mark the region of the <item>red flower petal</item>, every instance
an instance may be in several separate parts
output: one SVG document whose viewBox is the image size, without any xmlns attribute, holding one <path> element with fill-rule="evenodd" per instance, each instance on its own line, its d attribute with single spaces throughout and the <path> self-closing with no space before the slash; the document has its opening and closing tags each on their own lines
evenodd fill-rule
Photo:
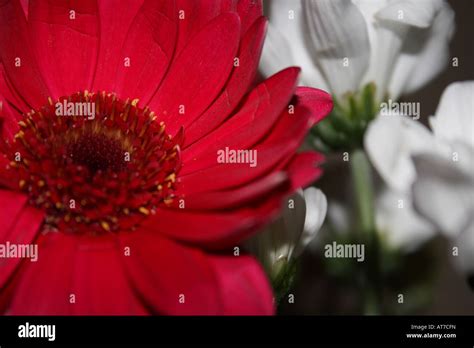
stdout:
<svg viewBox="0 0 474 348">
<path fill-rule="evenodd" d="M 181 209 L 161 209 L 154 215 L 145 220 L 143 224 L 143 228 L 155 231 L 172 239 L 193 244 L 206 249 L 217 250 L 236 246 L 244 239 L 249 236 L 271 219 L 276 216 L 281 206 L 280 202 L 289 191 L 283 192 L 277 190 L 267 197 L 267 200 L 258 204 L 245 206 L 238 209 L 227 211 L 205 211 Z"/>
<path fill-rule="evenodd" d="M 98 2 L 100 18 L 100 43 L 97 64 L 92 91 L 115 91 L 117 72 L 120 67 L 124 67 L 124 57 L 127 56 L 121 54 L 122 48 L 133 21 L 142 5 L 145 0 L 134 0 L 125 2 L 113 0 L 102 0 Z"/>
<path fill-rule="evenodd" d="M 15 292 L 10 306 L 8 310 L 8 314 L 19 315 L 63 315 L 72 314 L 72 304 L 70 303 L 71 287 L 74 275 L 73 270 L 74 259 L 76 246 L 76 238 L 72 236 L 61 233 L 49 233 L 41 236 L 38 240 L 38 258 L 37 262 L 32 262 L 25 260 L 22 264 L 16 277 Z"/>
<path fill-rule="evenodd" d="M 234 7 L 232 3 L 233 0 L 202 0 L 198 1 L 194 0 L 177 0 L 176 5 L 180 18 L 179 22 L 178 36 L 176 48 L 176 53 L 180 54 L 182 50 L 196 34 L 202 30 L 212 19 L 225 12 L 234 10 Z"/>
<path fill-rule="evenodd" d="M 320 89 L 313 88 L 307 87 L 298 87 L 295 93 L 297 100 L 295 105 L 302 105 L 306 108 L 311 112 L 311 116 L 309 121 L 311 124 L 311 126 L 319 122 L 327 116 L 329 115 L 333 108 L 333 102 L 332 98 L 330 94 Z"/>
<path fill-rule="evenodd" d="M 20 0 L 21 5 L 26 18 L 28 19 L 28 4 L 29 0 Z"/>
<path fill-rule="evenodd" d="M 319 166 L 323 160 L 323 156 L 313 152 L 307 152 L 291 158 L 284 169 L 290 180 L 291 185 L 285 185 L 274 182 L 275 186 L 272 190 L 264 193 L 258 190 L 259 184 L 252 184 L 249 189 L 244 187 L 230 191 L 206 192 L 190 196 L 190 207 L 185 196 L 184 200 L 185 204 L 184 209 L 171 209 L 158 211 L 156 215 L 144 221 L 148 227 L 175 239 L 198 245 L 205 248 L 221 248 L 235 246 L 271 220 L 278 212 L 280 208 L 280 203 L 283 198 L 298 188 L 307 186 L 321 175 L 322 171 Z M 244 208 L 228 211 L 229 207 L 237 207 L 238 200 Z M 216 211 L 203 211 L 203 209 L 216 209 Z M 203 200 L 199 202 L 199 195 L 203 196 Z M 216 206 L 222 201 L 224 202 L 221 207 Z M 251 204 L 251 202 L 258 202 L 258 204 Z M 268 181 L 273 177 L 269 176 Z M 267 181 L 267 186 L 271 183 Z M 213 204 L 213 200 L 218 204 Z"/>
<path fill-rule="evenodd" d="M 259 264 L 251 257 L 246 255 L 234 256 L 226 256 L 217 256 L 209 257 L 209 261 L 214 269 L 217 278 L 218 286 L 221 296 L 223 314 L 228 315 L 272 315 L 275 311 L 273 304 L 273 293 L 264 273 Z"/>
<path fill-rule="evenodd" d="M 8 82 L 11 85 L 15 92 L 22 96 L 30 109 L 42 106 L 47 99 L 49 93 L 40 73 L 35 59 L 30 48 L 30 44 L 27 25 L 23 10 L 19 1 L 7 1 L 0 4 L 0 56 Z M 9 96 L 2 91 L 5 97 Z M 14 99 L 9 102 L 15 103 Z M 22 108 L 22 111 L 29 111 Z"/>
<path fill-rule="evenodd" d="M 205 27 L 200 33 L 196 35 L 175 60 L 161 87 L 154 97 L 150 104 L 150 108 L 155 111 L 159 118 L 165 121 L 168 133 L 174 135 L 181 126 L 182 118 L 194 119 L 202 113 L 213 101 L 221 90 L 228 78 L 239 43 L 240 23 L 238 16 L 232 13 L 228 13 L 219 16 Z M 181 104 L 185 108 L 183 114 L 179 113 Z"/>
<path fill-rule="evenodd" d="M 314 152 L 306 152 L 298 155 L 294 157 L 288 166 L 287 170 L 291 179 L 292 187 L 292 191 L 302 187 L 306 187 L 319 178 L 322 173 L 322 169 L 320 167 L 324 158 L 322 155 Z"/>
<path fill-rule="evenodd" d="M 177 0 L 177 8 L 181 15 L 185 15 L 184 19 L 179 21 L 179 33 L 177 49 L 178 54 L 182 50 L 193 36 L 198 32 L 209 22 L 214 18 L 219 15 L 226 12 L 236 12 L 242 20 L 242 36 L 244 36 L 257 19 L 263 15 L 262 0 Z"/>
<path fill-rule="evenodd" d="M 281 189 L 283 188 L 287 189 L 288 178 L 284 172 L 276 172 L 250 183 L 234 189 L 223 191 L 219 191 L 201 192 L 185 196 L 185 204 L 187 209 L 195 209 L 204 210 L 213 209 L 217 210 L 234 208 L 260 200 L 266 195 Z M 179 201 L 174 203 L 179 205 Z"/>
<path fill-rule="evenodd" d="M 43 222 L 44 216 L 43 212 L 27 205 L 19 214 L 15 215 L 15 221 L 10 227 L 5 229 L 9 232 L 2 231 L 2 244 L 8 242 L 12 244 L 30 244 L 39 232 Z M 5 281 L 11 271 L 16 267 L 20 260 L 16 258 L 6 258 L 1 260 L 0 261 L 0 269 L 2 269 L 0 276 L 0 286 Z"/>
<path fill-rule="evenodd" d="M 131 247 L 131 256 L 123 258 L 136 287 L 147 303 L 160 314 L 200 315 L 205 314 L 269 314 L 273 313 L 271 289 L 262 270 L 257 263 L 250 256 L 231 256 L 206 254 L 201 251 L 171 241 L 149 232 L 142 231 L 132 234 L 123 236 L 123 245 Z"/>
<path fill-rule="evenodd" d="M 254 25 L 255 21 L 263 15 L 263 6 L 261 0 L 238 0 L 237 3 L 237 11 L 241 19 L 242 31 L 243 35 L 246 34 L 249 29 Z M 260 57 L 260 53 L 259 55 L 256 57 Z"/>
<path fill-rule="evenodd" d="M 71 290 L 76 296 L 76 303 L 72 306 L 73 314 L 88 315 L 144 315 L 148 312 L 132 289 L 132 284 L 126 276 L 122 261 L 126 251 L 121 248 L 115 236 L 99 237 L 90 237 L 84 236 L 77 241 L 78 247 L 75 253 L 74 268 L 74 275 Z"/>
<path fill-rule="evenodd" d="M 256 147 L 258 164 L 254 167 L 249 167 L 248 163 L 219 164 L 193 173 L 180 178 L 180 184 L 178 194 L 186 196 L 192 194 L 196 194 L 202 192 L 222 190 L 237 187 L 241 185 L 247 184 L 267 174 L 280 163 L 275 157 L 279 157 L 282 153 L 286 153 L 285 144 L 279 146 L 263 147 Z M 214 161 L 216 161 L 217 156 L 214 154 Z M 277 150 L 281 151 L 279 154 Z"/>
<path fill-rule="evenodd" d="M 99 39 L 99 28 L 97 0 L 87 0 L 76 2 L 72 5 L 63 1 L 53 1 L 31 0 L 29 4 L 29 22 L 32 44 L 40 70 L 46 79 L 53 99 L 91 88 L 97 59 Z M 75 11 L 72 19 L 70 11 Z"/>
<path fill-rule="evenodd" d="M 15 192 L 10 191 L 0 190 L 0 205 L 2 208 L 0 211 L 0 220 L 2 224 L 0 231 L 0 244 L 5 244 L 8 242 L 12 244 L 30 244 L 34 239 L 43 221 L 44 214 L 38 210 L 31 207 L 25 206 L 26 202 L 26 196 Z M 0 258 L 0 289 L 2 289 L 12 273 L 21 262 L 22 258 Z"/>
<path fill-rule="evenodd" d="M 250 182 L 267 173 L 271 170 L 283 170 L 301 144 L 310 127 L 315 123 L 325 117 L 332 109 L 331 97 L 325 92 L 319 90 L 307 88 L 298 88 L 294 102 L 294 114 L 290 114 L 288 110 L 281 114 L 276 125 L 262 142 L 253 149 L 257 154 L 257 166 L 249 169 L 249 164 L 245 163 L 237 164 L 217 164 L 217 152 L 210 152 L 210 144 L 206 144 L 206 148 L 209 152 L 194 162 L 184 164 L 180 180 L 179 194 L 186 196 L 203 192 L 221 190 Z M 240 137 L 241 133 L 237 132 L 227 137 Z M 210 167 L 199 170 L 194 170 L 205 164 Z M 222 142 L 231 141 L 223 137 Z M 229 146 L 223 143 L 222 147 Z"/>
<path fill-rule="evenodd" d="M 258 140 L 262 139 L 281 113 L 284 108 L 288 103 L 296 87 L 296 81 L 300 70 L 297 68 L 290 68 L 276 74 L 258 86 L 249 96 L 238 113 L 231 118 L 220 127 L 210 134 L 183 151 L 183 161 L 184 165 L 181 174 L 183 175 L 201 168 L 204 168 L 216 163 L 216 152 L 220 149 L 227 147 L 241 149 L 245 149 L 255 144 Z M 203 154 L 212 154 L 207 158 L 203 159 Z"/>
<path fill-rule="evenodd" d="M 7 101 L 19 111 L 18 115 L 22 112 L 26 112 L 30 111 L 30 108 L 26 102 L 22 97 L 15 89 L 10 82 L 7 77 L 3 64 L 0 61 L 0 90 L 2 95 L 5 101 Z"/>
<path fill-rule="evenodd" d="M 207 263 L 205 255 L 197 249 L 188 248 L 164 238 L 155 233 L 150 233 L 142 229 L 133 233 L 121 235 L 122 247 L 130 247 L 130 256 L 122 258 L 133 285 L 147 304 L 155 313 L 164 314 L 212 314 L 219 313 L 220 309 L 217 288 L 212 270 Z M 184 303 L 180 303 L 180 295 L 184 295 Z"/>
<path fill-rule="evenodd" d="M 40 236 L 38 241 L 39 249 L 37 262 L 24 261 L 15 280 L 12 304 L 8 310 L 9 314 L 20 315 L 64 315 L 68 314 L 81 315 L 141 315 L 148 313 L 132 290 L 131 285 L 125 275 L 116 239 L 108 237 L 89 239 L 94 237 L 80 237 L 68 235 L 61 233 L 51 232 Z M 74 295 L 74 301 L 71 301 L 71 295 Z"/>
<path fill-rule="evenodd" d="M 11 141 L 19 129 L 18 122 L 21 118 L 21 116 L 15 109 L 11 108 L 6 99 L 0 94 L 0 134 L 3 140 L 7 140 Z M 3 141 L 0 141 L 0 151 L 4 147 Z M 0 86 L 1 88 L 1 81 Z"/>
<path fill-rule="evenodd" d="M 0 154 L 0 187 L 6 188 L 13 191 L 17 189 L 18 187 L 18 178 L 15 173 L 8 169 L 7 168 L 10 162 L 10 160 L 5 156 L 1 153 Z M 0 120 L 0 124 L 2 122 L 1 118 Z"/>
<path fill-rule="evenodd" d="M 146 0 L 140 8 L 130 27 L 122 50 L 119 55 L 117 79 L 114 90 L 123 98 L 140 99 L 143 104 L 147 105 L 159 86 L 172 60 L 175 47 L 177 31 L 177 17 L 174 1 L 164 1 Z M 117 43 L 108 41 L 107 45 L 117 45 Z M 129 65 L 125 60 L 129 58 Z"/>
<path fill-rule="evenodd" d="M 225 120 L 236 107 L 248 90 L 255 77 L 257 71 L 259 60 L 263 44 L 266 27 L 266 19 L 261 16 L 249 30 L 242 40 L 238 55 L 239 61 L 239 67 L 235 67 L 224 90 L 209 109 L 193 122 L 189 124 L 188 120 L 184 120 L 189 127 L 186 128 L 185 148 L 213 130 Z"/>
<path fill-rule="evenodd" d="M 0 230 L 0 235 L 2 240 L 5 241 L 10 231 L 15 225 L 16 219 L 24 208 L 27 201 L 27 196 L 23 194 L 11 191 L 5 190 L 0 190 L 0 205 L 2 208 L 0 211 L 0 221 L 2 221 L 2 227 Z"/>
</svg>

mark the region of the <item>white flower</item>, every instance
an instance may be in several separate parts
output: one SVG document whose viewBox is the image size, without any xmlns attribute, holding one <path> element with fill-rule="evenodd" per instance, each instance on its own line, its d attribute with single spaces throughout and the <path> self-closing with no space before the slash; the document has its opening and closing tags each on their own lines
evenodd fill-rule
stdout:
<svg viewBox="0 0 474 348">
<path fill-rule="evenodd" d="M 327 209 L 327 201 L 325 195 L 319 190 L 313 187 L 306 188 L 308 189 L 298 191 L 285 202 L 281 216 L 263 231 L 255 236 L 248 242 L 247 246 L 260 260 L 273 277 L 277 276 L 282 266 L 299 256 L 307 245 L 313 240 L 321 226 L 325 218 Z"/>
<path fill-rule="evenodd" d="M 435 230 L 433 225 L 418 215 L 413 209 L 411 197 L 392 190 L 386 187 L 382 187 L 379 191 L 375 192 L 375 221 L 376 229 L 379 234 L 379 238 L 391 248 L 408 253 L 416 250 L 435 235 Z M 351 223 L 352 219 L 350 210 L 348 206 L 338 201 L 332 201 L 328 204 L 328 223 L 335 231 L 343 234 L 349 232 L 352 228 Z"/>
<path fill-rule="evenodd" d="M 422 154 L 414 157 L 414 163 L 417 174 L 413 187 L 414 202 L 417 210 L 435 224 L 441 231 L 454 240 L 454 245 L 459 248 L 458 265 L 467 272 L 474 274 L 474 81 L 450 84 L 443 94 L 435 116 L 430 119 L 430 124 L 433 131 L 433 135 L 437 142 L 441 143 L 440 150 L 435 154 Z"/>
<path fill-rule="evenodd" d="M 270 20 L 269 31 L 265 43 L 260 68 L 264 75 L 270 75 L 284 67 L 292 65 L 302 66 L 302 76 L 301 83 L 328 90 L 337 98 L 342 96 L 347 92 L 359 90 L 368 83 L 375 82 L 378 102 L 387 97 L 396 100 L 402 93 L 409 93 L 421 87 L 438 74 L 446 65 L 448 58 L 448 44 L 454 30 L 454 13 L 444 0 L 298 0 L 294 1 L 282 0 L 270 0 L 268 13 Z"/>
<path fill-rule="evenodd" d="M 373 164 L 390 187 L 401 194 L 413 196 L 414 204 L 418 212 L 432 222 L 447 236 L 454 239 L 459 249 L 459 264 L 466 270 L 474 273 L 474 127 L 473 123 L 474 113 L 474 81 L 450 84 L 443 94 L 435 116 L 430 118 L 431 132 L 419 123 L 408 118 L 399 116 L 380 116 L 370 124 L 365 139 L 365 147 Z"/>
<path fill-rule="evenodd" d="M 438 145 L 426 127 L 404 115 L 398 114 L 393 114 L 389 116 L 380 115 L 372 121 L 367 130 L 364 140 L 364 146 L 372 163 L 386 183 L 394 190 L 406 194 L 410 192 L 412 184 L 416 176 L 415 168 L 412 161 L 411 156 L 418 153 L 423 153 L 434 151 Z"/>
<path fill-rule="evenodd" d="M 416 250 L 435 235 L 435 230 L 433 225 L 417 214 L 412 205 L 412 200 L 410 195 L 405 195 L 385 187 L 381 191 L 377 196 L 375 207 L 375 217 L 377 230 L 383 235 L 385 240 L 391 247 L 402 250 L 406 252 L 411 252 Z"/>
</svg>

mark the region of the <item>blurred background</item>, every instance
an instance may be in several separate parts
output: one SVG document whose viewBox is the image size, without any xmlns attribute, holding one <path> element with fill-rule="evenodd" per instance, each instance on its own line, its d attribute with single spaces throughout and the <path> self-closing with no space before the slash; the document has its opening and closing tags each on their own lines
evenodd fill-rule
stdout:
<svg viewBox="0 0 474 348">
<path fill-rule="evenodd" d="M 448 241 L 439 236 L 414 253 L 406 256 L 399 271 L 392 272 L 388 277 L 383 279 L 379 288 L 385 309 L 381 313 L 400 314 L 463 315 L 474 315 L 474 292 L 470 288 L 464 276 L 453 265 L 450 259 L 451 248 Z M 322 230 L 301 257 L 301 264 L 297 274 L 295 284 L 291 292 L 295 298 L 293 304 L 283 300 L 278 311 L 282 314 L 360 314 L 360 292 L 355 285 L 357 279 L 338 276 L 342 268 L 345 273 L 357 273 L 357 265 L 341 262 L 329 266 L 322 256 L 324 251 L 321 245 L 332 240 L 331 231 Z M 456 30 L 450 45 L 451 58 L 455 57 L 459 58 L 459 67 L 453 67 L 450 63 L 436 79 L 417 92 L 403 97 L 400 101 L 410 101 L 421 102 L 421 121 L 427 125 L 427 118 L 434 114 L 443 91 L 452 81 L 474 80 L 474 0 L 450 0 L 449 2 L 455 13 Z M 324 175 L 316 184 L 329 197 L 337 197 L 343 202 L 351 199 L 350 194 L 352 190 L 348 187 L 341 189 L 341 182 L 351 183 L 348 162 L 341 161 L 341 154 L 335 154 L 328 157 Z M 397 305 L 397 293 L 405 293 L 405 304 Z"/>
</svg>

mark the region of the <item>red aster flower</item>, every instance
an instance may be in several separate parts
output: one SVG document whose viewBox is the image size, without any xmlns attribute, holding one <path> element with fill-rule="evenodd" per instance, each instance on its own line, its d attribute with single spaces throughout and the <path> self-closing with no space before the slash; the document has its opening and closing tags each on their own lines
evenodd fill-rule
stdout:
<svg viewBox="0 0 474 348">
<path fill-rule="evenodd" d="M 200 1 L 190 0 L 150 1 L 38 1 L 22 6 L 19 1 L 0 1 L 0 112 L 2 137 L 0 179 L 0 244 L 38 245 L 38 259 L 0 258 L 0 311 L 13 314 L 267 314 L 273 313 L 271 289 L 262 270 L 251 256 L 235 253 L 237 245 L 276 214 L 282 198 L 297 187 L 307 185 L 321 173 L 316 165 L 322 157 L 315 153 L 294 154 L 308 129 L 330 111 L 332 104 L 330 96 L 319 90 L 295 87 L 299 69 L 290 67 L 251 89 L 255 77 L 266 25 L 259 1 L 244 0 Z M 258 160 L 253 167 L 246 163 L 219 163 L 217 153 L 223 150 L 256 150 Z M 58 113 L 60 105 L 93 105 L 93 113 L 85 117 L 75 108 L 71 118 Z"/>
</svg>

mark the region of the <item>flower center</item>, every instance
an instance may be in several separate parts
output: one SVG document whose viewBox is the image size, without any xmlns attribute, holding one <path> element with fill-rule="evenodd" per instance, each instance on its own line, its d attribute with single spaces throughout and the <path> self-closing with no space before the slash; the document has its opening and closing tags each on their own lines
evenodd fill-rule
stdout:
<svg viewBox="0 0 474 348">
<path fill-rule="evenodd" d="M 119 139 L 113 139 L 90 133 L 81 135 L 67 146 L 67 152 L 75 164 L 86 166 L 91 173 L 96 173 L 99 171 L 105 171 L 108 169 L 118 172 L 125 168 L 123 158 L 126 151 L 123 147 Z"/>
<path fill-rule="evenodd" d="M 147 107 L 143 109 L 137 106 L 138 101 L 120 100 L 113 94 L 94 94 L 86 91 L 58 99 L 57 103 L 50 102 L 39 110 L 30 112 L 19 124 L 20 128 L 12 143 L 7 143 L 7 152 L 11 161 L 8 168 L 15 171 L 19 181 L 19 187 L 28 194 L 30 203 L 46 211 L 46 226 L 66 232 L 84 233 L 89 232 L 93 234 L 134 229 L 146 215 L 152 214 L 163 205 L 169 205 L 174 199 L 176 187 L 176 176 L 180 168 L 180 146 L 183 138 L 181 132 L 173 138 L 166 133 L 164 123 L 156 122 L 156 116 Z"/>
</svg>

